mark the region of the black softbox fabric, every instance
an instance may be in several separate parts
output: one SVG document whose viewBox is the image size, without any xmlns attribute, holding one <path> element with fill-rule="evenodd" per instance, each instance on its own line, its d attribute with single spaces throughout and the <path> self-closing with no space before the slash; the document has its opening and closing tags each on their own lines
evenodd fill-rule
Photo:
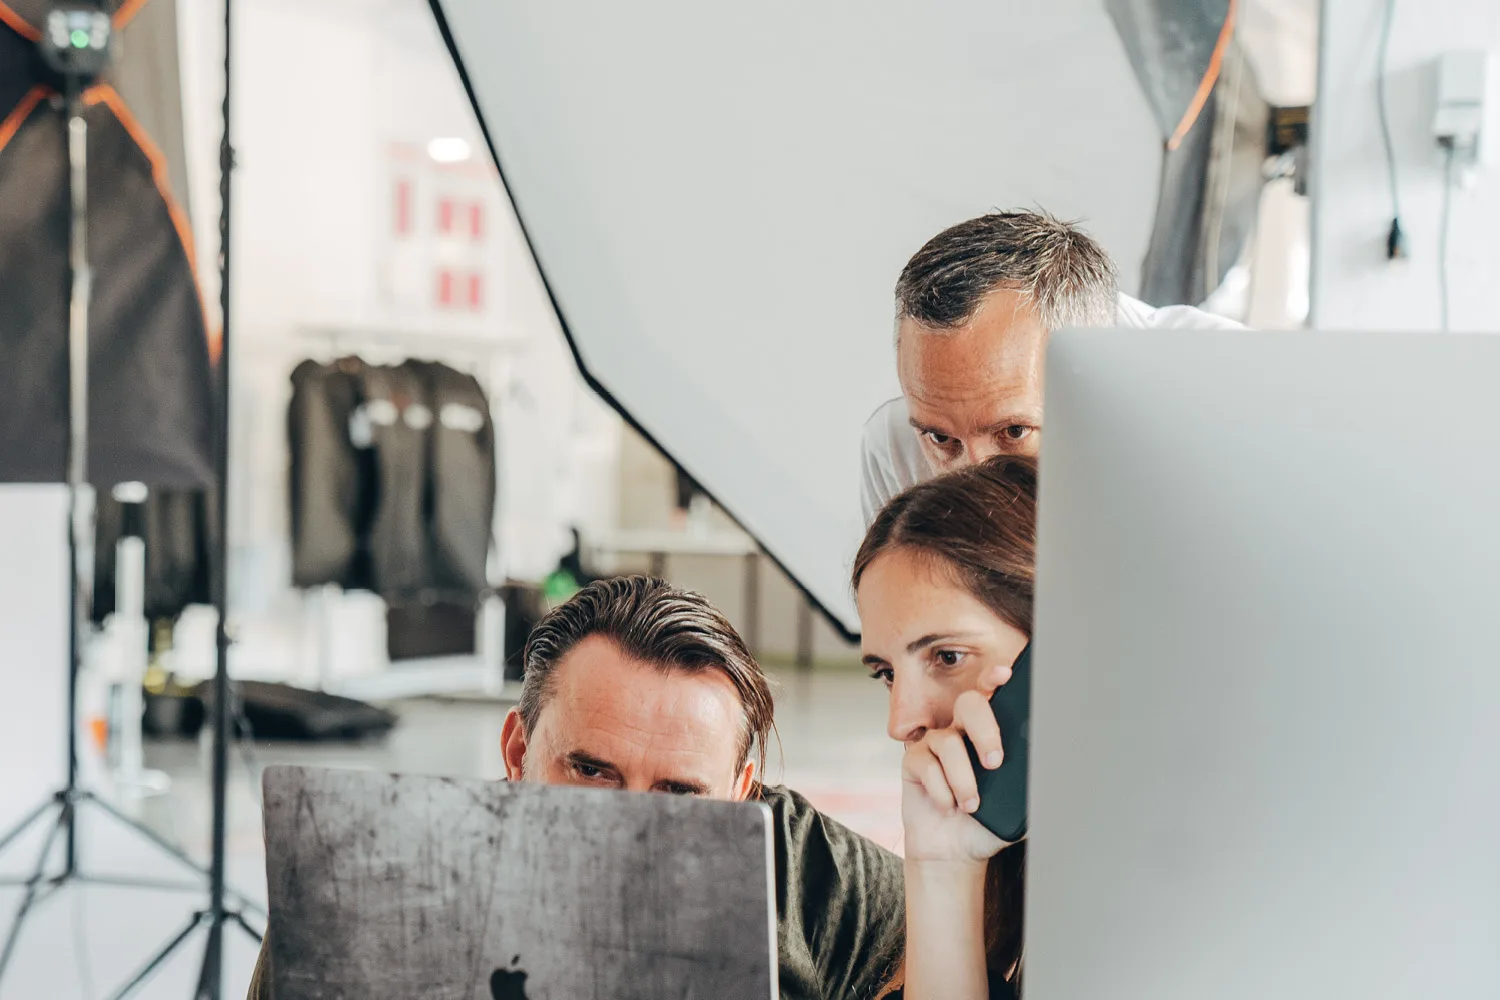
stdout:
<svg viewBox="0 0 1500 1000">
<path fill-rule="evenodd" d="M 1173 136 L 1188 115 L 1206 75 L 1212 72 L 1227 22 L 1232 33 L 1233 0 L 1106 0 L 1105 4 L 1164 139 Z"/>
<path fill-rule="evenodd" d="M 1201 303 L 1219 287 L 1231 267 L 1238 263 L 1254 232 L 1263 187 L 1270 108 L 1260 94 L 1247 60 L 1236 45 L 1226 49 L 1222 73 L 1198 118 L 1177 148 L 1166 151 L 1161 190 L 1151 242 L 1142 270 L 1140 297 L 1151 304 Z"/>
<path fill-rule="evenodd" d="M 200 487 L 212 482 L 213 395 L 206 316 L 193 273 L 190 230 L 172 198 L 169 163 L 107 78 L 84 92 L 88 130 L 88 256 L 94 272 L 90 309 L 89 476 L 99 486 L 138 480 L 154 486 Z M 51 482 L 64 480 L 68 422 L 68 317 L 69 313 L 67 112 L 59 95 L 62 85 L 43 65 L 34 43 L 47 3 L 13 0 L 0 6 L 0 353 L 0 481 Z M 120 29 L 143 5 L 128 2 L 115 14 Z M 131 52 L 129 29 L 115 43 L 123 59 Z"/>
<path fill-rule="evenodd" d="M 1157 214 L 1141 278 L 1140 297 L 1152 305 L 1202 302 L 1219 286 L 1228 270 L 1238 261 L 1254 227 L 1262 187 L 1269 109 L 1234 35 L 1236 4 L 1230 0 L 1106 0 L 1106 5 L 1162 134 L 1165 152 Z"/>
</svg>

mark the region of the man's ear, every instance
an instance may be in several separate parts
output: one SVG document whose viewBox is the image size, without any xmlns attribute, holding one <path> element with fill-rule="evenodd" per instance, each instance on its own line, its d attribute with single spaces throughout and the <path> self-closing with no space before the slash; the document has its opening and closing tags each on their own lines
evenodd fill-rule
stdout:
<svg viewBox="0 0 1500 1000">
<path fill-rule="evenodd" d="M 740 771 L 731 790 L 731 801 L 743 801 L 749 797 L 755 786 L 756 766 L 754 760 L 747 760 Z"/>
<path fill-rule="evenodd" d="M 523 781 L 524 767 L 528 740 L 519 709 L 514 707 L 509 710 L 503 724 L 501 736 L 502 751 L 508 781 Z"/>
</svg>

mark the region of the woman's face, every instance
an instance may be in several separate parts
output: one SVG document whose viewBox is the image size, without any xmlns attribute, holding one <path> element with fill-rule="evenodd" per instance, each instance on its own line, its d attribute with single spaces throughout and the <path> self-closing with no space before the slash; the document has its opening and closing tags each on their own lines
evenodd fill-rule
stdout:
<svg viewBox="0 0 1500 1000">
<path fill-rule="evenodd" d="M 873 559 L 863 575 L 856 595 L 862 628 L 862 656 L 873 677 L 885 683 L 890 691 L 888 734 L 902 743 L 919 739 L 930 729 L 947 728 L 952 722 L 952 709 L 959 694 L 976 686 L 978 674 L 987 666 L 1013 663 L 1029 641 L 1025 633 L 1004 621 L 962 586 L 937 557 L 897 547 Z"/>
</svg>

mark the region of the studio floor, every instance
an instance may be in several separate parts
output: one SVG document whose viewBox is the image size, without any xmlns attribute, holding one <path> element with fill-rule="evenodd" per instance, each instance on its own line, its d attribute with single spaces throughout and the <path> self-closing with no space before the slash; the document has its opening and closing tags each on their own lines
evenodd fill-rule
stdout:
<svg viewBox="0 0 1500 1000">
<path fill-rule="evenodd" d="M 886 690 L 855 669 L 779 674 L 777 716 L 783 753 L 772 754 L 768 777 L 803 792 L 822 810 L 888 847 L 899 847 L 899 768 L 902 749 L 884 735 Z M 90 885 L 61 890 L 35 908 L 23 927 L 11 965 L 0 982 L 0 1000 L 91 1000 L 111 996 L 148 957 L 182 931 L 203 899 L 202 893 L 134 890 Z M 330 745 L 262 744 L 232 757 L 228 846 L 230 883 L 261 906 L 265 903 L 264 858 L 254 769 L 284 763 L 495 779 L 503 775 L 498 736 L 507 705 L 493 701 L 417 700 L 394 704 L 401 724 L 381 743 Z M 210 812 L 208 744 L 185 742 L 147 744 L 147 764 L 171 777 L 171 791 L 139 803 L 138 814 L 146 824 L 200 859 L 207 856 Z M 191 873 L 97 810 L 86 806 L 81 811 L 80 861 L 92 873 L 182 879 Z M 201 964 L 203 934 L 195 933 L 136 996 L 149 1000 L 188 1000 Z M 243 997 L 253 966 L 257 946 L 244 932 L 230 927 L 226 941 L 225 997 Z M 0 858 L 0 873 L 11 877 L 31 869 L 46 831 L 40 827 L 10 846 Z M 23 890 L 0 888 L 0 925 L 7 929 Z"/>
</svg>

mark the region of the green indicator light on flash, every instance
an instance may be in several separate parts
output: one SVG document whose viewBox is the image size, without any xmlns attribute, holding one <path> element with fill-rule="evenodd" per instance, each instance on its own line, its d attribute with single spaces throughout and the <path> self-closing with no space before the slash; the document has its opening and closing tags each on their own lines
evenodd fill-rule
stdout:
<svg viewBox="0 0 1500 1000">
<path fill-rule="evenodd" d="M 73 47 L 81 49 L 89 47 L 89 34 L 85 31 L 81 29 L 74 29 L 70 35 L 70 40 Z"/>
</svg>

